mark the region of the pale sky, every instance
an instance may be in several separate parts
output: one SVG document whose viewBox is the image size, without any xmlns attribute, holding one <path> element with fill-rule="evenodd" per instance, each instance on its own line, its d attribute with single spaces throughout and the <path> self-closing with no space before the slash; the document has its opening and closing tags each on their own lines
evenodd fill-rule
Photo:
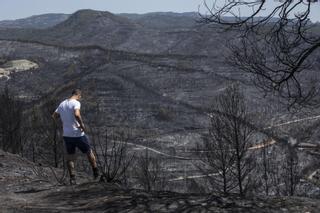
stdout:
<svg viewBox="0 0 320 213">
<path fill-rule="evenodd" d="M 160 12 L 166 12 L 170 11 L 175 12 L 187 12 L 198 11 L 199 6 L 203 9 L 203 0 L 0 0 L 0 20 L 8 20 L 28 17 L 34 15 L 49 13 L 63 13 L 70 14 L 80 9 L 91 9 L 104 11 L 108 11 L 114 13 L 137 13 Z M 320 21 L 320 2 L 313 4 L 311 16 L 312 21 Z M 269 0 L 269 6 L 271 7 L 278 3 L 274 0 Z M 250 12 L 249 10 L 243 10 L 241 15 L 248 16 Z M 219 2 L 225 2 L 225 0 L 216 0 Z M 214 0 L 207 0 L 208 4 Z M 266 7 L 266 12 L 269 10 Z"/>
<path fill-rule="evenodd" d="M 159 12 L 165 12 L 169 11 L 178 12 L 183 12 L 198 11 L 198 5 L 202 4 L 203 0 L 0 0 L 0 20 L 9 19 L 14 19 L 27 17 L 33 15 L 48 13 L 63 13 L 70 14 L 80 9 L 92 9 L 104 11 L 108 11 L 114 13 L 136 13 Z"/>
</svg>

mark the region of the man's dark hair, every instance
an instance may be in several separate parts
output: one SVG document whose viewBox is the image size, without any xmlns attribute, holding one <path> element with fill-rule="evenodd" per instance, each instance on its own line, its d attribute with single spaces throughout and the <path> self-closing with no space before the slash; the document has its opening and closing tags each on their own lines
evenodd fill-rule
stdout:
<svg viewBox="0 0 320 213">
<path fill-rule="evenodd" d="M 72 91 L 72 95 L 77 95 L 81 94 L 81 90 L 79 89 L 75 89 Z"/>
</svg>

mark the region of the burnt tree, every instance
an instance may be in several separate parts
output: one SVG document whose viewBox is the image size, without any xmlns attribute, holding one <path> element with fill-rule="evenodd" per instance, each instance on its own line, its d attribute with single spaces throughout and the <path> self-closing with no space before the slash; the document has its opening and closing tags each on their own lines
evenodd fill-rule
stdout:
<svg viewBox="0 0 320 213">
<path fill-rule="evenodd" d="M 250 74 L 253 78 L 255 84 L 268 94 L 272 93 L 276 93 L 284 98 L 289 107 L 312 105 L 319 103 L 317 97 L 319 86 L 316 81 L 317 73 L 311 73 L 319 68 L 319 58 L 317 58 L 320 48 L 320 36 L 319 25 L 310 21 L 310 14 L 313 8 L 313 2 L 302 0 L 285 0 L 275 3 L 265 0 L 245 0 L 241 1 L 235 0 L 231 1 L 214 1 L 213 5 L 209 5 L 209 1 L 205 1 L 205 8 L 209 13 L 206 15 L 202 15 L 202 21 L 208 23 L 215 23 L 227 30 L 233 31 L 234 39 L 227 42 L 230 49 L 230 55 L 227 60 L 230 64 Z M 243 11 L 250 9 L 251 13 L 247 16 L 243 16 Z M 263 14 L 267 6 L 271 8 L 267 14 Z"/>
<path fill-rule="evenodd" d="M 231 85 L 216 99 L 216 104 L 212 109 L 213 113 L 210 114 L 210 118 L 209 135 L 204 142 L 202 149 L 206 151 L 202 154 L 202 160 L 209 168 L 211 174 L 207 176 L 213 184 L 213 188 L 220 188 L 222 192 L 226 194 L 237 189 L 240 195 L 243 196 L 249 188 L 252 182 L 251 179 L 251 172 L 253 168 L 252 161 L 252 155 L 248 152 L 251 142 L 251 138 L 253 131 L 246 123 L 249 119 L 249 115 L 247 109 L 245 99 L 238 85 Z"/>
<path fill-rule="evenodd" d="M 0 95 L 0 108 L 1 106 L 0 115 L 0 139 L 1 149 L 14 153 L 21 153 L 23 148 L 22 131 L 23 111 L 23 106 L 22 102 L 17 99 L 9 90 L 7 86 Z"/>
</svg>

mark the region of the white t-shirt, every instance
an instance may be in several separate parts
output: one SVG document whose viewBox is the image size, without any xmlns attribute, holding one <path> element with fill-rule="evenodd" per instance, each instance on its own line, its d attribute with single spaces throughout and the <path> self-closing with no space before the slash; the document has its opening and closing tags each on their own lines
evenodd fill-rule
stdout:
<svg viewBox="0 0 320 213">
<path fill-rule="evenodd" d="M 80 102 L 74 99 L 67 99 L 60 103 L 60 104 L 56 110 L 54 111 L 58 113 L 59 113 L 63 124 L 63 136 L 68 137 L 80 137 L 86 135 L 81 130 L 79 127 L 80 126 L 76 119 L 74 114 L 76 109 L 80 109 L 81 105 Z"/>
</svg>

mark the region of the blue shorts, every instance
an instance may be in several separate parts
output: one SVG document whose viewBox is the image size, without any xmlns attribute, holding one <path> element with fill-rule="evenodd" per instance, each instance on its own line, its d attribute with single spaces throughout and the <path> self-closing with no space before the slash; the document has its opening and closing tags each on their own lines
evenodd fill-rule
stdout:
<svg viewBox="0 0 320 213">
<path fill-rule="evenodd" d="M 86 136 L 76 137 L 63 137 L 65 144 L 66 150 L 68 154 L 75 154 L 76 148 L 76 147 L 81 150 L 82 153 L 89 153 L 89 152 L 91 149 L 91 147 L 87 136 L 85 135 Z"/>
</svg>

